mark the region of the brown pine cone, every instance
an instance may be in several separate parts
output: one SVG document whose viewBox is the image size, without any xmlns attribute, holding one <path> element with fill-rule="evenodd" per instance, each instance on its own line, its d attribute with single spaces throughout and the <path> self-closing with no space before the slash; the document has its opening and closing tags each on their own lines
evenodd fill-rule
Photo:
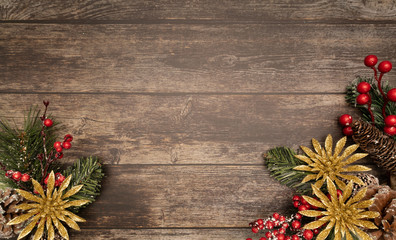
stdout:
<svg viewBox="0 0 396 240">
<path fill-rule="evenodd" d="M 379 185 L 379 181 L 378 178 L 371 174 L 367 173 L 359 173 L 355 174 L 352 175 L 354 175 L 363 181 L 364 185 L 360 185 L 360 184 L 354 182 L 353 185 L 352 195 L 354 196 L 362 187 L 365 187 Z M 350 180 L 344 179 L 341 180 L 346 184 L 348 184 Z"/>
<path fill-rule="evenodd" d="M 14 237 L 20 233 L 23 229 L 25 225 L 24 223 L 19 224 L 10 226 L 6 224 L 15 217 L 21 215 L 22 211 L 14 207 L 24 201 L 23 197 L 16 192 L 15 189 L 8 188 L 4 190 L 0 190 L 0 238 L 5 239 Z"/>
<path fill-rule="evenodd" d="M 374 223 L 379 228 L 376 230 L 369 230 L 367 231 L 370 236 L 373 240 L 396 240 L 396 219 L 394 219 L 396 215 L 396 191 L 391 189 L 388 185 L 378 185 L 376 186 L 369 186 L 365 196 L 363 200 L 374 199 L 374 203 L 368 208 L 371 211 L 376 211 L 380 213 L 380 216 L 374 219 Z"/>
</svg>

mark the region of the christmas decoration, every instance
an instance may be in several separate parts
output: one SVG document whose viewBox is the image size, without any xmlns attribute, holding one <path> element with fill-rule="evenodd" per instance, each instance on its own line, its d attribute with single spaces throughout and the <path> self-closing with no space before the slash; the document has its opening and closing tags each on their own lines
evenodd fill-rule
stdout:
<svg viewBox="0 0 396 240">
<path fill-rule="evenodd" d="M 5 239 L 12 238 L 19 234 L 26 225 L 23 223 L 11 226 L 7 225 L 10 220 L 18 216 L 24 212 L 16 208 L 17 204 L 24 202 L 24 198 L 16 192 L 16 190 L 9 188 L 4 190 L 0 190 L 0 238 Z"/>
<path fill-rule="evenodd" d="M 309 223 L 304 226 L 305 229 L 315 229 L 325 224 L 327 224 L 325 228 L 317 237 L 318 240 L 326 239 L 326 238 L 334 227 L 335 240 L 336 239 L 346 238 L 347 240 L 352 239 L 351 231 L 361 239 L 366 240 L 371 240 L 369 235 L 359 228 L 360 227 L 371 229 L 377 229 L 373 222 L 369 221 L 368 219 L 377 217 L 380 213 L 372 211 L 363 211 L 373 203 L 373 200 L 362 200 L 366 193 L 367 188 L 364 188 L 357 193 L 354 197 L 350 197 L 352 192 L 353 184 L 352 180 L 345 188 L 343 194 L 339 197 L 337 197 L 337 190 L 335 185 L 330 178 L 326 178 L 327 188 L 331 197 L 330 199 L 316 186 L 312 183 L 313 193 L 320 199 L 318 200 L 308 196 L 303 196 L 306 201 L 315 206 L 325 210 L 310 210 L 300 211 L 301 214 L 308 217 L 321 217 L 317 220 Z"/>
<path fill-rule="evenodd" d="M 353 186 L 352 195 L 353 197 L 362 187 L 366 187 L 375 186 L 379 185 L 379 181 L 378 178 L 371 174 L 367 173 L 358 173 L 354 175 L 359 178 L 365 184 L 359 184 L 355 182 L 353 182 Z M 351 180 L 343 179 L 344 183 L 348 184 L 350 181 Z"/>
<path fill-rule="evenodd" d="M 379 185 L 375 186 L 370 186 L 367 191 L 364 199 L 373 199 L 373 203 L 367 208 L 371 211 L 377 212 L 380 214 L 373 220 L 378 229 L 368 231 L 368 233 L 373 240 L 380 240 L 378 239 L 391 240 L 396 239 L 396 221 L 395 217 L 396 213 L 396 191 L 391 189 L 390 190 L 389 186 Z"/>
<path fill-rule="evenodd" d="M 333 140 L 330 134 L 326 137 L 325 144 L 325 148 L 322 148 L 320 144 L 316 139 L 312 139 L 312 142 L 315 152 L 308 148 L 303 146 L 301 148 L 307 156 L 301 155 L 294 156 L 307 164 L 295 167 L 292 169 L 301 171 L 312 172 L 301 181 L 304 183 L 312 180 L 316 180 L 315 187 L 321 188 L 327 177 L 336 182 L 338 186 L 342 189 L 345 187 L 345 183 L 339 179 L 342 178 L 355 181 L 360 184 L 364 183 L 356 176 L 344 174 L 344 173 L 349 172 L 370 171 L 370 168 L 360 165 L 356 165 L 346 166 L 366 156 L 366 154 L 357 153 L 351 156 L 350 156 L 358 147 L 358 145 L 352 145 L 346 148 L 342 154 L 340 154 L 346 143 L 346 136 L 337 142 L 333 153 Z"/>
<path fill-rule="evenodd" d="M 16 208 L 23 210 L 29 210 L 28 212 L 15 218 L 6 224 L 10 225 L 19 224 L 29 220 L 30 223 L 22 231 L 17 239 L 21 239 L 30 233 L 37 224 L 37 229 L 34 235 L 34 240 L 37 240 L 41 238 L 44 232 L 44 228 L 46 227 L 48 234 L 48 239 L 53 240 L 55 234 L 54 226 L 57 228 L 61 236 L 66 239 L 69 239 L 67 231 L 60 221 L 60 220 L 66 222 L 68 226 L 76 230 L 80 230 L 76 222 L 84 222 L 86 221 L 66 209 L 73 206 L 81 206 L 88 203 L 88 200 L 79 200 L 69 201 L 68 197 L 72 196 L 82 189 L 83 185 L 79 185 L 75 186 L 63 194 L 63 192 L 69 185 L 72 175 L 68 176 L 58 189 L 55 188 L 55 173 L 52 171 L 49 176 L 46 194 L 40 183 L 33 179 L 32 180 L 34 190 L 39 193 L 40 197 L 34 195 L 26 191 L 18 189 L 16 191 L 26 199 L 36 203 L 25 203 L 17 205 Z"/>
</svg>

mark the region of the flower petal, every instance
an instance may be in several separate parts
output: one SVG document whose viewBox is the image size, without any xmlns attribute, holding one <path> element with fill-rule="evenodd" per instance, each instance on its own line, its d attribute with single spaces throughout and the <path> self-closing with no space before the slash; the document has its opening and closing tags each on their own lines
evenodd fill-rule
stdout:
<svg viewBox="0 0 396 240">
<path fill-rule="evenodd" d="M 36 214 L 34 213 L 28 212 L 28 213 L 18 216 L 14 218 L 6 224 L 9 225 L 13 225 L 21 223 L 26 221 L 34 215 Z"/>
<path fill-rule="evenodd" d="M 32 179 L 32 183 L 33 183 L 34 190 L 38 192 L 42 198 L 46 198 L 45 197 L 44 191 L 40 183 L 38 182 L 34 179 Z"/>
<path fill-rule="evenodd" d="M 304 171 L 311 171 L 312 169 L 310 166 L 306 165 L 301 165 L 294 167 L 293 170 Z"/>
<path fill-rule="evenodd" d="M 78 207 L 86 204 L 92 202 L 88 200 L 73 200 L 75 201 L 71 201 L 67 203 L 63 206 L 64 208 L 65 209 L 72 206 L 76 206 Z"/>
<path fill-rule="evenodd" d="M 64 217 L 64 219 L 67 221 L 65 221 L 70 228 L 80 231 L 80 229 L 78 225 L 75 221 L 68 217 Z"/>
<path fill-rule="evenodd" d="M 45 218 L 41 218 L 39 223 L 35 234 L 34 235 L 33 240 L 40 240 L 43 234 L 45 225 Z"/>
<path fill-rule="evenodd" d="M 70 217 L 72 219 L 77 222 L 86 222 L 86 220 L 71 212 L 66 210 L 63 210 L 62 213 L 63 214 Z"/>
<path fill-rule="evenodd" d="M 345 168 L 344 168 L 339 172 L 356 172 L 371 171 L 372 169 L 368 167 L 361 165 L 353 165 L 349 166 Z"/>
<path fill-rule="evenodd" d="M 73 175 L 69 175 L 62 183 L 60 187 L 59 186 L 59 191 L 60 195 L 62 195 L 61 192 L 62 192 L 69 186 L 72 176 Z"/>
<path fill-rule="evenodd" d="M 53 240 L 55 236 L 55 233 L 54 228 L 52 224 L 52 220 L 51 217 L 47 216 L 46 219 L 46 225 L 48 236 L 48 240 Z"/>
<path fill-rule="evenodd" d="M 353 144 L 355 145 L 351 145 L 346 148 L 343 153 L 340 157 L 342 158 L 340 159 L 344 159 L 350 155 L 357 150 L 359 146 L 358 144 Z"/>
<path fill-rule="evenodd" d="M 38 203 L 42 203 L 43 201 L 43 199 L 36 196 L 35 196 L 29 192 L 19 189 L 16 189 L 17 192 L 24 198 L 28 200 L 33 201 Z"/>
<path fill-rule="evenodd" d="M 31 232 L 36 225 L 37 224 L 37 220 L 41 217 L 38 215 L 36 215 L 36 216 L 32 218 L 31 222 L 22 230 L 18 237 L 18 240 L 23 238 Z"/>
<path fill-rule="evenodd" d="M 314 174 L 310 174 L 305 177 L 304 178 L 301 182 L 301 183 L 305 183 L 311 180 L 312 180 L 316 179 L 316 175 Z"/>
<path fill-rule="evenodd" d="M 369 154 L 365 153 L 357 153 L 355 154 L 354 154 L 342 162 L 341 165 L 342 167 L 350 164 L 367 156 Z"/>
<path fill-rule="evenodd" d="M 332 229 L 325 229 L 321 231 L 320 234 L 319 233 L 316 239 L 317 240 L 325 240 L 329 234 L 331 230 Z"/>
<path fill-rule="evenodd" d="M 305 200 L 310 204 L 316 207 L 323 208 L 325 208 L 325 205 L 321 204 L 323 203 L 311 197 L 307 196 L 303 196 L 304 200 Z"/>
<path fill-rule="evenodd" d="M 331 135 L 329 134 L 326 138 L 325 143 L 325 147 L 328 159 L 329 158 L 332 156 L 333 140 Z"/>
<path fill-rule="evenodd" d="M 312 144 L 314 148 L 317 153 L 317 154 L 321 155 L 322 153 L 322 149 L 320 143 L 314 138 L 312 138 Z"/>
<path fill-rule="evenodd" d="M 310 217 L 314 217 L 323 216 L 323 213 L 321 211 L 311 210 L 302 210 L 304 211 L 299 211 L 299 213 L 305 216 Z"/>
<path fill-rule="evenodd" d="M 323 221 L 319 219 L 319 220 L 314 221 L 307 224 L 302 228 L 307 229 L 315 229 L 320 227 L 324 224 L 328 222 L 327 221 Z"/>
<path fill-rule="evenodd" d="M 340 154 L 346 143 L 347 138 L 346 136 L 342 138 L 336 143 L 336 145 L 334 151 L 333 158 L 335 158 Z"/>
<path fill-rule="evenodd" d="M 83 186 L 84 185 L 78 185 L 73 187 L 62 196 L 62 199 L 64 199 L 73 195 L 80 191 Z"/>
<path fill-rule="evenodd" d="M 52 197 L 52 193 L 55 185 L 55 175 L 53 171 L 51 171 L 51 173 L 49 175 L 47 186 L 47 191 L 46 189 L 47 197 L 47 198 L 51 198 Z"/>
<path fill-rule="evenodd" d="M 303 155 L 296 155 L 293 157 L 295 157 L 300 160 L 308 164 L 312 164 L 313 163 L 310 158 L 307 157 Z"/>
</svg>

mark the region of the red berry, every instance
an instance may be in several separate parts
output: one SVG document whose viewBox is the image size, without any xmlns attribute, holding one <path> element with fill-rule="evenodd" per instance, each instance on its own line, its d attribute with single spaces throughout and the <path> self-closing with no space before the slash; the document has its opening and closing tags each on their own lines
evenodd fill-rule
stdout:
<svg viewBox="0 0 396 240">
<path fill-rule="evenodd" d="M 366 56 L 364 60 L 364 64 L 368 67 L 373 67 L 377 64 L 378 60 L 378 58 L 374 55 L 370 55 Z"/>
<path fill-rule="evenodd" d="M 308 203 L 302 196 L 301 201 L 302 206 L 303 205 L 307 205 Z"/>
<path fill-rule="evenodd" d="M 396 126 L 396 115 L 391 115 L 387 116 L 384 120 L 386 126 Z"/>
<path fill-rule="evenodd" d="M 66 149 L 70 149 L 71 147 L 71 143 L 69 142 L 63 142 L 62 145 L 63 148 Z"/>
<path fill-rule="evenodd" d="M 272 233 L 275 237 L 276 236 L 279 234 L 278 230 L 273 230 Z"/>
<path fill-rule="evenodd" d="M 277 237 L 278 240 L 285 240 L 285 235 L 283 234 L 278 234 Z"/>
<path fill-rule="evenodd" d="M 292 240 L 300 240 L 300 238 L 296 235 L 292 235 Z"/>
<path fill-rule="evenodd" d="M 300 201 L 300 196 L 296 195 L 294 195 L 292 199 L 294 201 Z"/>
<path fill-rule="evenodd" d="M 259 225 L 264 223 L 263 219 L 259 219 L 255 222 L 257 222 L 258 225 L 259 223 Z"/>
<path fill-rule="evenodd" d="M 353 130 L 351 126 L 347 126 L 349 127 L 344 127 L 343 130 L 343 134 L 346 136 L 352 136 L 353 134 Z"/>
<path fill-rule="evenodd" d="M 279 221 L 282 222 L 284 222 L 286 219 L 286 217 L 282 215 L 279 217 Z"/>
<path fill-rule="evenodd" d="M 313 232 L 315 235 L 319 234 L 320 230 L 317 228 L 313 230 Z"/>
<path fill-rule="evenodd" d="M 19 181 L 21 178 L 22 174 L 18 171 L 17 171 L 12 174 L 12 178 L 17 181 Z"/>
<path fill-rule="evenodd" d="M 338 199 L 341 195 L 342 197 L 343 192 L 341 191 L 343 190 L 337 189 L 337 197 Z"/>
<path fill-rule="evenodd" d="M 290 236 L 286 236 L 285 240 L 291 240 L 292 238 Z"/>
<path fill-rule="evenodd" d="M 58 159 L 62 159 L 64 155 L 63 152 L 59 152 L 54 156 Z"/>
<path fill-rule="evenodd" d="M 50 119 L 45 119 L 43 123 L 46 127 L 51 127 L 53 125 L 53 121 Z"/>
<path fill-rule="evenodd" d="M 59 180 L 55 180 L 55 185 L 56 187 L 60 186 L 60 184 Z"/>
<path fill-rule="evenodd" d="M 392 67 L 392 63 L 389 61 L 382 61 L 378 66 L 378 70 L 382 73 L 386 73 L 390 71 L 391 71 Z"/>
<path fill-rule="evenodd" d="M 272 230 L 275 226 L 274 222 L 270 221 L 267 221 L 265 225 L 267 229 L 271 230 L 271 228 Z"/>
<path fill-rule="evenodd" d="M 356 103 L 360 105 L 364 105 L 368 103 L 370 100 L 370 96 L 367 94 L 362 94 L 358 95 L 356 99 Z"/>
<path fill-rule="evenodd" d="M 294 218 L 298 220 L 302 219 L 302 215 L 298 213 L 297 212 Z"/>
<path fill-rule="evenodd" d="M 8 170 L 5 175 L 7 176 L 5 177 L 12 177 L 12 174 L 15 172 L 11 170 Z"/>
<path fill-rule="evenodd" d="M 258 226 L 260 230 L 264 229 L 264 225 L 262 224 L 258 225 Z"/>
<path fill-rule="evenodd" d="M 309 240 L 311 240 L 312 239 L 314 235 L 312 231 L 308 229 L 306 229 L 305 231 L 304 229 L 303 235 L 304 239 Z"/>
<path fill-rule="evenodd" d="M 309 210 L 307 207 L 307 205 L 301 205 L 298 207 L 298 211 L 302 211 Z"/>
<path fill-rule="evenodd" d="M 286 222 L 285 221 L 282 225 L 282 228 L 287 229 L 289 226 L 290 225 Z"/>
<path fill-rule="evenodd" d="M 267 238 L 271 238 L 272 237 L 272 233 L 268 231 L 268 232 L 265 233 L 265 237 Z"/>
<path fill-rule="evenodd" d="M 33 190 L 34 194 L 39 194 L 39 192 L 35 190 L 34 191 Z"/>
<path fill-rule="evenodd" d="M 258 240 L 268 240 L 266 239 L 268 238 L 262 237 Z"/>
<path fill-rule="evenodd" d="M 357 91 L 360 93 L 368 93 L 371 89 L 371 85 L 367 82 L 360 82 L 357 86 Z"/>
<path fill-rule="evenodd" d="M 58 147 L 54 149 L 56 150 L 56 152 L 60 153 L 64 150 L 63 149 L 62 147 Z"/>
<path fill-rule="evenodd" d="M 68 134 L 64 136 L 64 141 L 67 142 L 72 142 L 73 138 L 71 134 Z"/>
<path fill-rule="evenodd" d="M 274 223 L 274 224 L 276 227 L 280 226 L 280 221 L 279 220 L 275 220 Z"/>
<path fill-rule="evenodd" d="M 293 204 L 295 208 L 297 208 L 302 204 L 298 201 L 294 201 Z"/>
<path fill-rule="evenodd" d="M 28 182 L 30 180 L 30 176 L 26 173 L 24 173 L 21 177 L 21 181 L 24 182 Z"/>
<path fill-rule="evenodd" d="M 58 141 L 54 143 L 54 148 L 58 148 L 62 146 L 62 143 L 59 141 Z"/>
<path fill-rule="evenodd" d="M 44 184 L 48 184 L 48 180 L 49 176 L 48 174 L 47 176 L 44 180 Z"/>
<path fill-rule="evenodd" d="M 301 222 L 297 220 L 294 220 L 291 225 L 293 229 L 300 229 L 301 227 Z"/>
<path fill-rule="evenodd" d="M 384 132 L 391 136 L 396 135 L 396 127 L 394 126 L 385 126 L 384 128 Z"/>
<path fill-rule="evenodd" d="M 259 232 L 259 228 L 255 226 L 256 227 L 252 227 L 252 232 L 257 233 Z"/>
<path fill-rule="evenodd" d="M 280 215 L 278 213 L 274 213 L 273 216 L 274 219 L 277 220 L 279 219 Z"/>
<path fill-rule="evenodd" d="M 279 234 L 285 234 L 286 233 L 286 229 L 282 228 L 281 228 L 278 230 Z"/>
<path fill-rule="evenodd" d="M 252 238 L 248 238 L 245 240 L 252 240 Z"/>
<path fill-rule="evenodd" d="M 390 90 L 387 92 L 387 97 L 390 101 L 395 102 L 396 102 L 396 88 L 394 88 Z"/>
<path fill-rule="evenodd" d="M 350 126 L 348 125 L 352 124 L 352 116 L 348 114 L 343 114 L 341 117 L 340 115 L 339 122 L 342 126 Z"/>
</svg>

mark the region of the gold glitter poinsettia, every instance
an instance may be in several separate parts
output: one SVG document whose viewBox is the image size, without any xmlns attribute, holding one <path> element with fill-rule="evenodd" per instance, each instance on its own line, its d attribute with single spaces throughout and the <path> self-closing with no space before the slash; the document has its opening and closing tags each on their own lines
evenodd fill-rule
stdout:
<svg viewBox="0 0 396 240">
<path fill-rule="evenodd" d="M 18 236 L 18 240 L 21 239 L 30 233 L 37 224 L 37 229 L 33 240 L 37 240 L 41 238 L 44 232 L 44 227 L 46 227 L 49 240 L 53 240 L 55 234 L 54 225 L 58 230 L 60 235 L 65 239 L 69 239 L 68 233 L 66 229 L 59 220 L 63 221 L 70 227 L 77 230 L 81 230 L 76 222 L 85 222 L 84 219 L 74 214 L 66 209 L 72 206 L 81 206 L 90 202 L 87 200 L 81 200 L 69 201 L 67 198 L 79 192 L 83 185 L 74 186 L 63 195 L 63 192 L 69 185 L 72 175 L 71 175 L 66 178 L 58 189 L 54 188 L 55 182 L 55 177 L 54 172 L 51 172 L 48 179 L 47 189 L 45 194 L 41 185 L 36 180 L 32 179 L 34 190 L 38 192 L 40 196 L 36 196 L 26 191 L 18 189 L 18 193 L 28 200 L 29 200 L 35 203 L 26 203 L 15 206 L 17 209 L 28 210 L 28 212 L 11 220 L 7 225 L 12 225 L 21 223 L 30 220 L 30 222 Z"/>
<path fill-rule="evenodd" d="M 333 153 L 333 140 L 330 134 L 326 137 L 324 149 L 316 139 L 312 139 L 312 142 L 315 152 L 308 148 L 303 146 L 301 148 L 307 156 L 301 155 L 296 155 L 294 156 L 308 164 L 306 165 L 300 165 L 294 168 L 294 170 L 298 170 L 311 172 L 313 173 L 308 175 L 301 181 L 304 183 L 312 180 L 316 180 L 315 187 L 321 188 L 326 178 L 328 177 L 333 181 L 335 181 L 339 188 L 344 189 L 346 184 L 338 178 L 340 177 L 352 181 L 359 184 L 364 185 L 361 179 L 352 175 L 344 174 L 342 173 L 351 172 L 370 171 L 371 169 L 362 165 L 356 165 L 346 166 L 368 155 L 365 153 L 357 153 L 351 156 L 350 155 L 360 146 L 356 144 L 347 147 L 341 155 L 340 154 L 346 143 L 346 137 L 344 137 L 337 142 Z"/>
<path fill-rule="evenodd" d="M 309 223 L 302 228 L 308 229 L 315 229 L 327 223 L 327 225 L 316 238 L 318 240 L 324 240 L 329 234 L 334 227 L 335 240 L 339 240 L 344 239 L 349 240 L 353 240 L 351 233 L 352 232 L 362 240 L 371 240 L 368 234 L 359 228 L 360 227 L 371 229 L 377 229 L 376 225 L 367 219 L 378 217 L 379 213 L 372 211 L 365 211 L 364 209 L 370 206 L 373 202 L 373 200 L 369 200 L 361 201 L 366 194 L 367 188 L 364 188 L 358 192 L 355 196 L 351 197 L 351 195 L 353 188 L 353 181 L 349 182 L 341 196 L 337 197 L 337 193 L 336 186 L 330 178 L 327 178 L 327 188 L 331 198 L 329 199 L 319 188 L 312 184 L 314 194 L 319 198 L 319 200 L 306 196 L 302 196 L 308 203 L 319 208 L 323 208 L 325 210 L 311 210 L 299 211 L 302 215 L 310 217 L 322 217 L 317 220 Z"/>
</svg>

